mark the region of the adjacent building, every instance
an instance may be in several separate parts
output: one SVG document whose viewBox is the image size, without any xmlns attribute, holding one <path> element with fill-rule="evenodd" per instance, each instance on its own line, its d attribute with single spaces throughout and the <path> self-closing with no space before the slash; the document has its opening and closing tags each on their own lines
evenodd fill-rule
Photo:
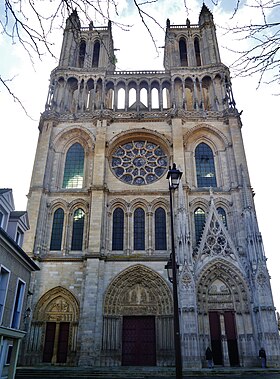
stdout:
<svg viewBox="0 0 280 379">
<path fill-rule="evenodd" d="M 22 249 L 24 234 L 29 228 L 28 216 L 26 211 L 15 211 L 12 189 L 0 189 L 0 378 L 6 378 L 10 379 L 14 378 L 19 352 L 20 344 L 26 333 L 26 320 L 30 315 L 31 310 L 28 304 L 29 289 L 32 272 L 38 270 L 38 266 L 33 261 Z"/>
<path fill-rule="evenodd" d="M 208 8 L 203 4 L 197 24 L 172 25 L 167 19 L 164 53 L 164 71 L 116 71 L 111 25 L 82 27 L 76 10 L 66 21 L 59 64 L 51 73 L 48 97 L 39 125 L 39 137 L 29 194 L 28 209 L 30 224 L 24 246 L 29 255 L 38 259 L 41 270 L 35 274 L 32 302 L 33 315 L 24 357 L 26 365 L 57 364 L 84 366 L 154 365 L 165 366 L 174 364 L 172 292 L 165 268 L 171 249 L 169 196 L 166 176 L 168 167 L 175 162 L 184 173 L 174 200 L 175 234 L 176 253 L 179 266 L 179 302 L 183 367 L 202 367 L 205 363 L 205 349 L 211 345 L 215 365 L 232 366 L 255 366 L 260 346 L 265 348 L 270 366 L 279 364 L 279 338 L 270 282 L 262 240 L 258 226 L 241 131 L 242 125 L 233 95 L 229 69 L 221 62 L 213 17 Z"/>
</svg>

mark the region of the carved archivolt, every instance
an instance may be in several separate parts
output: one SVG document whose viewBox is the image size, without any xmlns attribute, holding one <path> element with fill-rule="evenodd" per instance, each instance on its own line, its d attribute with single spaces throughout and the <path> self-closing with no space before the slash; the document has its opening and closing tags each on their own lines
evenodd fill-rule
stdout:
<svg viewBox="0 0 280 379">
<path fill-rule="evenodd" d="M 197 144 L 198 139 L 202 139 L 207 140 L 210 142 L 214 143 L 215 146 L 217 150 L 222 149 L 225 147 L 230 145 L 230 143 L 226 135 L 219 130 L 213 126 L 208 124 L 199 124 L 192 128 L 193 129 L 188 130 L 184 136 L 184 145 L 188 150 L 193 151 L 194 149 L 194 145 Z M 208 136 L 211 136 L 211 139 L 208 140 Z M 213 138 L 213 142 L 211 141 Z"/>
<path fill-rule="evenodd" d="M 104 309 L 104 315 L 168 315 L 172 314 L 172 297 L 171 292 L 168 286 L 161 276 L 154 271 L 142 265 L 136 265 L 127 269 L 118 275 L 110 284 L 105 294 Z"/>
<path fill-rule="evenodd" d="M 77 300 L 72 293 L 64 288 L 59 286 L 54 288 L 50 290 L 41 297 L 36 306 L 34 313 L 34 320 L 38 321 L 71 322 L 77 322 L 79 319 L 79 306 Z"/>
<path fill-rule="evenodd" d="M 197 294 L 198 298 L 198 304 L 200 304 L 201 310 L 218 309 L 233 309 L 238 312 L 244 311 L 248 311 L 249 307 L 248 298 L 248 290 L 240 272 L 228 263 L 220 261 L 215 261 L 203 271 L 198 282 L 198 290 Z"/>
<path fill-rule="evenodd" d="M 95 138 L 89 130 L 80 125 L 77 126 L 71 126 L 59 132 L 59 133 L 54 139 L 52 143 L 53 148 L 57 151 L 64 151 L 68 149 L 74 142 L 78 142 L 88 151 L 92 150 L 94 146 Z"/>
<path fill-rule="evenodd" d="M 159 144 L 163 147 L 166 152 L 169 152 L 171 143 L 169 139 L 165 136 L 156 131 L 142 128 L 140 129 L 136 129 L 136 128 L 128 131 L 124 131 L 115 136 L 109 141 L 108 142 L 108 156 L 110 156 L 112 152 L 118 144 L 122 144 L 128 142 L 132 139 L 140 139 L 142 140 L 146 138 L 150 140 L 152 142 Z"/>
</svg>

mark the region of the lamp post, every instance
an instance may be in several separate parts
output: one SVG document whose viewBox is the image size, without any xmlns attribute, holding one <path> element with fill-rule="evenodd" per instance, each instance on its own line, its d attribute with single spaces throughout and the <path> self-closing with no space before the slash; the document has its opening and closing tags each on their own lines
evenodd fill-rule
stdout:
<svg viewBox="0 0 280 379">
<path fill-rule="evenodd" d="M 182 379 L 182 368 L 181 345 L 180 335 L 179 314 L 178 299 L 177 278 L 177 274 L 178 266 L 176 261 L 175 250 L 174 234 L 173 211 L 173 194 L 174 190 L 178 188 L 182 174 L 182 172 L 176 168 L 176 164 L 173 163 L 172 169 L 170 165 L 167 177 L 169 181 L 170 208 L 171 239 L 171 252 L 170 257 L 165 268 L 167 269 L 169 281 L 173 284 L 173 294 L 174 330 L 174 339 L 175 355 L 176 375 L 176 379 Z"/>
</svg>

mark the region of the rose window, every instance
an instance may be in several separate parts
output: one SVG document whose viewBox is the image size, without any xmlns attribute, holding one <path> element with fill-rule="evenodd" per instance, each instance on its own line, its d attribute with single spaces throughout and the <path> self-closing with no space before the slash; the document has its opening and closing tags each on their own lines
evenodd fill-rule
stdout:
<svg viewBox="0 0 280 379">
<path fill-rule="evenodd" d="M 168 164 L 167 156 L 163 149 L 157 144 L 147 141 L 132 141 L 117 147 L 113 152 L 111 160 L 111 168 L 114 174 L 122 181 L 128 184 L 139 185 L 143 185 L 152 183 L 162 177 L 167 170 Z"/>
</svg>

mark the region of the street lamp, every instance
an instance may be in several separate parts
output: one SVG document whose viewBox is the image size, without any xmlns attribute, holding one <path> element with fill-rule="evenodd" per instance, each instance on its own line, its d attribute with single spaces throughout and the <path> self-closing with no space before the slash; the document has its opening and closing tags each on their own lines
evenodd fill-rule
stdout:
<svg viewBox="0 0 280 379">
<path fill-rule="evenodd" d="M 167 269 L 169 281 L 173 284 L 173 310 L 174 314 L 173 318 L 174 324 L 174 339 L 175 355 L 176 375 L 176 379 L 182 379 L 182 368 L 181 345 L 180 335 L 179 314 L 178 299 L 177 278 L 177 274 L 178 266 L 176 261 L 175 250 L 174 235 L 173 212 L 173 191 L 178 188 L 182 174 L 180 170 L 176 168 L 176 164 L 174 162 L 171 169 L 171 165 L 167 174 L 167 178 L 169 181 L 170 208 L 171 239 L 171 252 L 170 257 L 165 268 Z"/>
</svg>

